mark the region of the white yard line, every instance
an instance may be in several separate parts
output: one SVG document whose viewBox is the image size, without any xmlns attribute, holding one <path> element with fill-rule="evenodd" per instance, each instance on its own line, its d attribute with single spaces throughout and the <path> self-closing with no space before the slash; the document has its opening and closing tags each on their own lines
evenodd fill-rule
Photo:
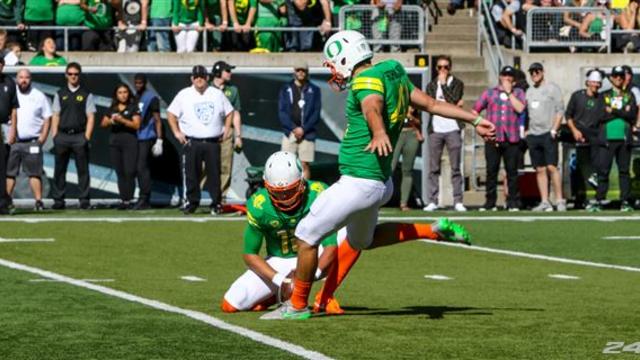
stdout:
<svg viewBox="0 0 640 360">
<path fill-rule="evenodd" d="M 114 279 L 80 279 L 80 281 L 88 282 L 92 283 L 103 282 L 113 282 L 116 280 Z M 37 279 L 30 279 L 29 282 L 63 282 L 63 281 L 55 279 L 43 278 L 39 278 Z"/>
<path fill-rule="evenodd" d="M 204 313 L 181 308 L 164 303 L 156 300 L 148 299 L 121 291 L 79 280 L 45 270 L 25 265 L 2 259 L 0 259 L 0 266 L 27 272 L 38 275 L 42 277 L 62 282 L 101 293 L 107 295 L 133 302 L 167 312 L 179 314 L 208 324 L 216 328 L 231 332 L 258 342 L 299 356 L 308 359 L 319 360 L 332 359 L 323 354 L 309 350 L 297 345 L 271 337 L 261 333 L 238 326 L 230 324 Z"/>
<path fill-rule="evenodd" d="M 559 279 L 564 280 L 579 280 L 580 278 L 581 277 L 571 275 L 561 274 L 548 274 L 548 277 L 551 278 Z"/>
<path fill-rule="evenodd" d="M 246 217 L 242 216 L 202 217 L 189 217 L 185 216 L 175 217 L 149 216 L 145 217 L 87 217 L 71 216 L 67 217 L 19 216 L 13 216 L 9 217 L 0 217 L 0 222 L 36 223 L 61 222 L 110 222 L 114 223 L 131 222 L 194 222 L 199 223 L 224 221 L 246 221 Z M 628 221 L 640 221 L 640 216 L 450 216 L 449 219 L 453 221 L 511 221 L 522 222 L 545 221 L 598 221 L 605 222 Z M 434 221 L 444 216 L 406 216 L 400 217 L 380 216 L 379 221 L 419 221 L 423 222 Z"/>
<path fill-rule="evenodd" d="M 460 248 L 470 250 L 507 255 L 526 258 L 549 261 L 569 264 L 603 268 L 620 270 L 634 272 L 640 272 L 640 268 L 628 266 L 616 265 L 571 259 L 537 254 L 506 250 L 476 246 L 470 246 L 454 243 L 440 242 L 436 242 L 432 240 L 419 240 L 425 243 L 435 245 L 440 245 Z"/>
<path fill-rule="evenodd" d="M 53 238 L 0 238 L 0 243 L 13 243 L 17 242 L 21 243 L 28 242 L 53 242 L 56 240 Z"/>
<path fill-rule="evenodd" d="M 640 240 L 640 236 L 606 236 L 601 239 L 605 240 Z"/>
<path fill-rule="evenodd" d="M 182 276 L 181 279 L 185 281 L 196 282 L 204 282 L 207 280 L 205 279 L 197 276 L 191 275 L 185 275 L 187 276 Z"/>
</svg>

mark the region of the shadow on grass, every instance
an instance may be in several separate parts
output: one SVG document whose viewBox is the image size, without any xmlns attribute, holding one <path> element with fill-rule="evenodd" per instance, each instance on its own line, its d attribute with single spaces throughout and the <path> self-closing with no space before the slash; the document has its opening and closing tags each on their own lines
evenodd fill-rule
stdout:
<svg viewBox="0 0 640 360">
<path fill-rule="evenodd" d="M 496 312 L 505 311 L 518 311 L 522 312 L 539 311 L 544 311 L 544 309 L 530 308 L 486 308 L 464 307 L 436 306 L 412 306 L 399 309 L 373 309 L 365 307 L 343 307 L 346 313 L 345 316 L 409 316 L 413 315 L 418 316 L 424 315 L 431 320 L 443 319 L 447 315 L 479 316 L 488 315 L 492 315 Z"/>
</svg>

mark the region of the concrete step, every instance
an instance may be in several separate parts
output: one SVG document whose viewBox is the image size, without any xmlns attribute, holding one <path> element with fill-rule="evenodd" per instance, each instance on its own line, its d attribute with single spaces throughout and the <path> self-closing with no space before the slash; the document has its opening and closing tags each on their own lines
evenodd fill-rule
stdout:
<svg viewBox="0 0 640 360">
<path fill-rule="evenodd" d="M 477 42 L 477 33 L 470 34 L 464 33 L 450 33 L 439 31 L 438 32 L 436 27 L 436 31 L 431 32 L 426 35 L 426 39 L 427 43 L 434 41 L 438 42 L 443 41 L 470 41 Z"/>
<path fill-rule="evenodd" d="M 477 52 L 476 46 L 470 44 L 475 44 L 475 42 L 470 42 L 466 44 L 462 45 L 452 44 L 447 45 L 447 42 L 427 42 L 426 48 L 426 52 L 430 54 L 447 55 L 454 57 L 461 56 L 475 56 Z"/>
<path fill-rule="evenodd" d="M 457 24 L 453 25 L 449 24 L 439 24 L 434 26 L 434 30 L 437 30 L 439 32 L 455 34 L 473 34 L 477 33 L 477 26 L 474 22 L 474 24 Z"/>
<path fill-rule="evenodd" d="M 462 11 L 455 16 L 451 16 L 447 15 L 439 18 L 437 23 L 436 28 L 442 25 L 477 25 L 477 21 L 478 21 L 476 17 L 472 17 L 468 15 L 468 12 Z"/>
<path fill-rule="evenodd" d="M 480 84 L 484 85 L 487 80 L 487 73 L 484 69 L 474 70 L 458 70 L 455 65 L 453 69 L 453 74 L 460 79 L 466 84 Z"/>
</svg>

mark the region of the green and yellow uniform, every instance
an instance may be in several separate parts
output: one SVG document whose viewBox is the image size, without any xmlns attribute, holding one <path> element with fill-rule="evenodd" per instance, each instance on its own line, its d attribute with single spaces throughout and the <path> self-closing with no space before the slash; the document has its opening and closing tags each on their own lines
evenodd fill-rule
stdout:
<svg viewBox="0 0 640 360">
<path fill-rule="evenodd" d="M 279 27 L 287 25 L 287 19 L 286 15 L 281 14 L 279 10 L 282 7 L 286 7 L 286 4 L 284 0 L 275 0 L 268 4 L 258 2 L 257 11 L 257 17 L 255 25 L 258 27 Z M 255 35 L 257 48 L 271 52 L 279 52 L 283 50 L 282 32 L 264 31 L 257 31 Z"/>
<path fill-rule="evenodd" d="M 325 190 L 327 186 L 323 182 L 308 181 L 302 201 L 298 209 L 286 213 L 276 208 L 273 204 L 266 189 L 262 188 L 247 201 L 247 215 L 248 223 L 244 236 L 244 254 L 258 254 L 264 239 L 266 242 L 267 256 L 272 256 L 284 258 L 292 258 L 297 256 L 297 249 L 294 242 L 295 238 L 294 231 L 299 221 L 307 215 L 311 206 L 321 192 Z M 332 233 L 320 243 L 324 246 L 337 245 L 336 233 Z"/>
<path fill-rule="evenodd" d="M 614 116 L 612 119 L 605 123 L 605 134 L 606 140 L 613 141 L 622 141 L 627 139 L 628 132 L 631 126 L 625 119 L 619 116 Z M 624 109 L 633 101 L 635 101 L 632 94 L 627 91 L 618 92 L 614 89 L 611 89 L 603 94 L 605 105 L 613 110 L 617 110 L 620 111 Z"/>
<path fill-rule="evenodd" d="M 258 0 L 234 0 L 235 9 L 238 22 L 240 25 L 244 25 L 247 20 L 250 8 L 258 6 Z M 233 22 L 230 17 L 230 25 L 233 26 Z"/>
<path fill-rule="evenodd" d="M 204 25 L 204 2 L 199 0 L 173 0 L 172 7 L 173 8 L 172 25 L 187 24 L 191 24 L 197 22 L 200 26 Z"/>
<path fill-rule="evenodd" d="M 84 24 L 91 29 L 96 30 L 102 30 L 109 29 L 113 24 L 112 7 L 108 1 L 104 0 L 87 0 L 87 7 L 96 7 L 97 10 L 96 13 L 87 12 L 85 15 L 85 19 Z"/>
<path fill-rule="evenodd" d="M 364 150 L 372 139 L 372 134 L 362 110 L 362 102 L 365 97 L 372 94 L 382 95 L 384 102 L 384 107 L 382 115 L 387 133 L 394 148 L 402 128 L 404 119 L 410 104 L 410 95 L 414 87 L 401 64 L 395 60 L 385 60 L 362 71 L 350 81 L 346 105 L 347 128 L 339 151 L 339 164 L 341 174 L 359 178 L 386 181 L 391 175 L 392 156 L 380 157 L 375 153 L 371 153 Z"/>
</svg>

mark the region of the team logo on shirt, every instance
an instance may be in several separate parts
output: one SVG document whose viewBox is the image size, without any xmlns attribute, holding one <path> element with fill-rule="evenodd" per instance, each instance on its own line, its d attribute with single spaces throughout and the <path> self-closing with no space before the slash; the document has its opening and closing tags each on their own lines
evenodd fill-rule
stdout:
<svg viewBox="0 0 640 360">
<path fill-rule="evenodd" d="M 76 95 L 76 101 L 81 102 L 85 99 L 84 98 L 82 95 L 78 95 L 77 97 Z"/>
<path fill-rule="evenodd" d="M 198 119 L 204 124 L 208 124 L 214 121 L 215 113 L 215 108 L 214 103 L 210 102 L 203 102 L 194 104 L 194 111 Z"/>
<path fill-rule="evenodd" d="M 280 227 L 281 225 L 280 221 L 276 220 L 272 220 L 271 219 L 270 224 L 273 228 L 277 228 L 276 229 Z"/>
</svg>

